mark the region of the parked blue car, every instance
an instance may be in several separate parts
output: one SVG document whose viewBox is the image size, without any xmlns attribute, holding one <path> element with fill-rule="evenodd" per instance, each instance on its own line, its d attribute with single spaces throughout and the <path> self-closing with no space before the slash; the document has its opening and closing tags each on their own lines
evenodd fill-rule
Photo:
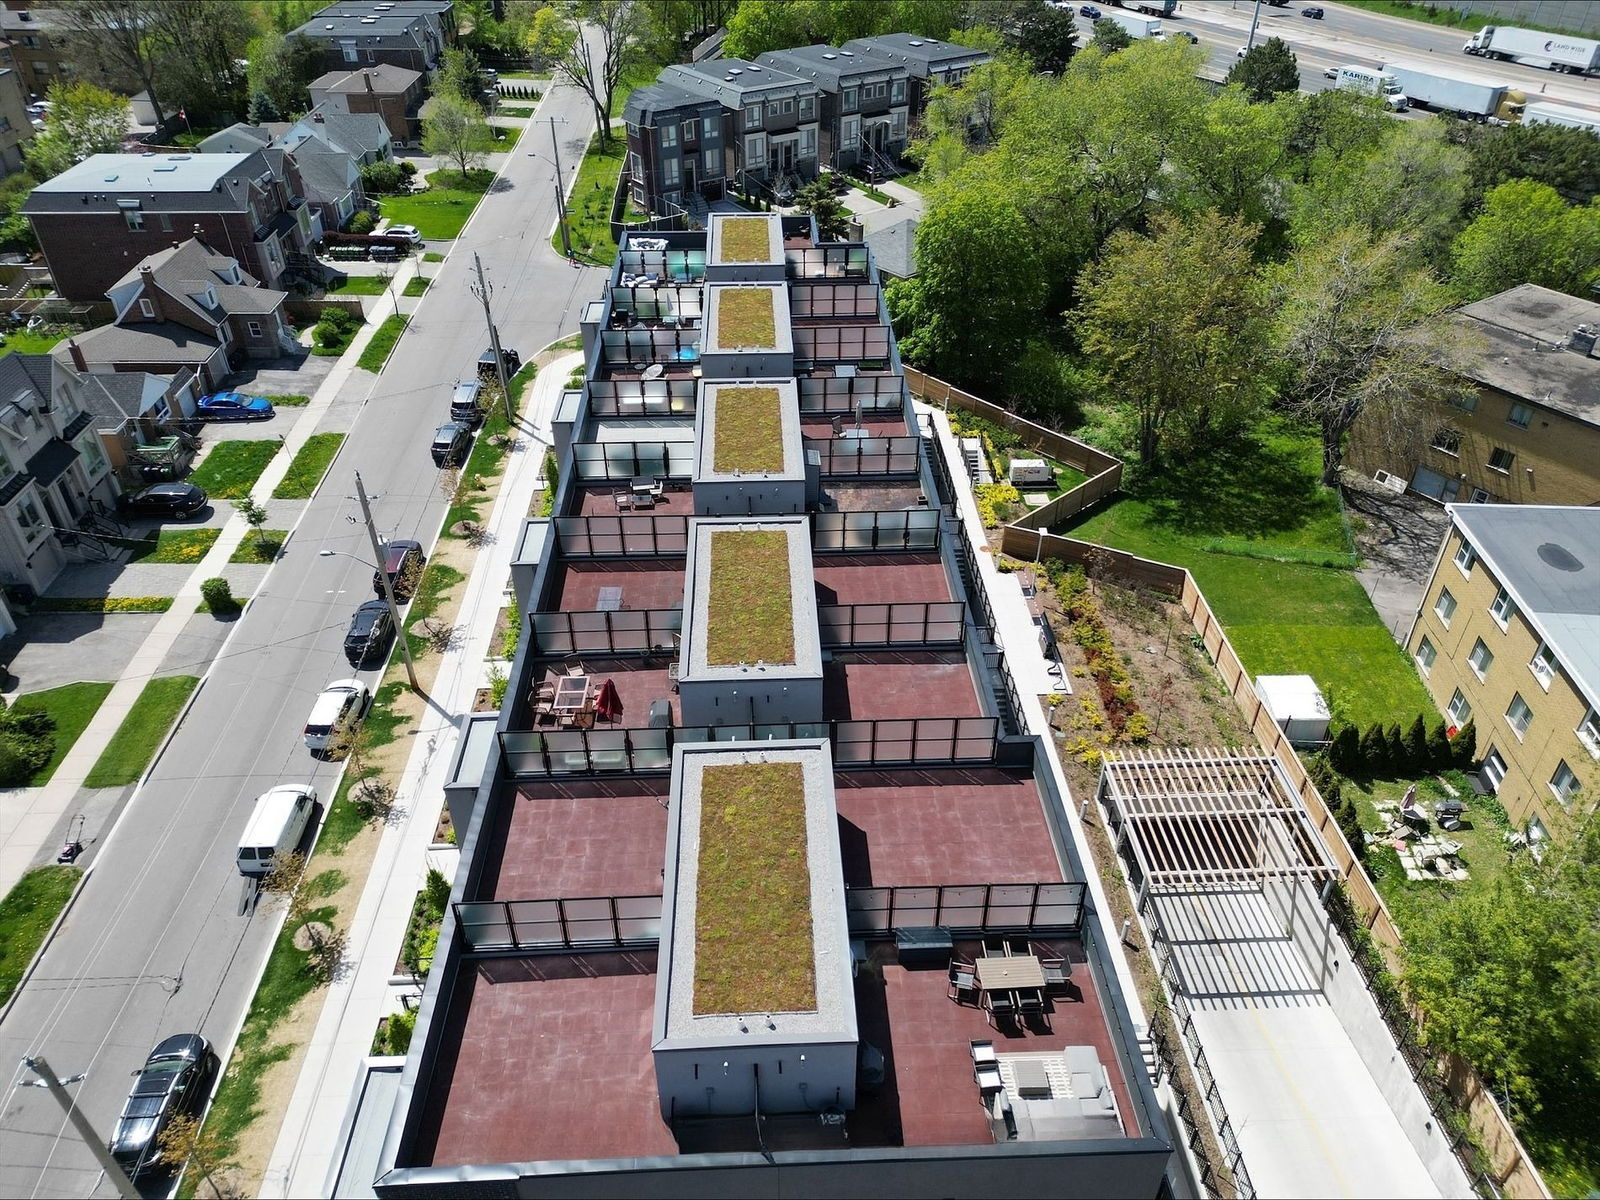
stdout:
<svg viewBox="0 0 1600 1200">
<path fill-rule="evenodd" d="M 199 399 L 197 414 L 201 419 L 213 421 L 228 420 L 262 420 L 274 416 L 274 406 L 264 397 L 249 395 L 235 391 L 228 391 L 206 396 Z"/>
</svg>

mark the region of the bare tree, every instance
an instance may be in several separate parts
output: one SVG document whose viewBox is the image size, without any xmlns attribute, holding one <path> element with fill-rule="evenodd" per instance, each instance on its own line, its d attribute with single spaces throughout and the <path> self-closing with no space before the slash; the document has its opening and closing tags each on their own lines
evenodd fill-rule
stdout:
<svg viewBox="0 0 1600 1200">
<path fill-rule="evenodd" d="M 476 104 L 447 94 L 433 96 L 422 109 L 424 151 L 431 156 L 453 160 L 465 181 L 470 170 L 481 164 L 492 143 L 491 131 L 481 109 Z"/>
<path fill-rule="evenodd" d="M 530 38 L 530 50 L 551 64 L 554 70 L 588 95 L 595 113 L 602 148 L 608 146 L 611 138 L 610 127 L 614 95 L 622 74 L 638 54 L 648 23 L 648 12 L 634 0 L 565 0 L 538 11 Z M 594 42 L 585 36 L 586 31 L 594 35 Z"/>
<path fill-rule="evenodd" d="M 166 118 L 156 80 L 156 62 L 160 48 L 150 34 L 156 22 L 157 6 L 152 0 L 73 0 L 52 5 L 52 16 L 66 35 L 69 59 L 88 68 L 91 75 L 96 68 L 107 68 L 124 73 L 147 93 L 158 125 L 164 124 Z"/>
<path fill-rule="evenodd" d="M 229 1159 L 226 1140 L 218 1127 L 203 1125 L 200 1117 L 178 1113 L 169 1119 L 158 1138 L 161 1161 L 176 1171 L 188 1164 L 201 1174 L 218 1200 L 244 1195 L 230 1178 L 218 1179 L 219 1173 L 236 1165 Z"/>
</svg>

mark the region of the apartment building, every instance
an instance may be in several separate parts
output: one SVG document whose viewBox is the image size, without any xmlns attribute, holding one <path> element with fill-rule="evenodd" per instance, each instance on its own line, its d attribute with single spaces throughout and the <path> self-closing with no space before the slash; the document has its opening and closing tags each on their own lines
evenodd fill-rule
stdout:
<svg viewBox="0 0 1600 1200">
<path fill-rule="evenodd" d="M 527 623 L 500 713 L 467 717 L 444 790 L 463 856 L 403 1074 L 376 1063 L 360 1085 L 326 1195 L 374 1188 L 381 1196 L 791 1194 L 1161 1196 L 1172 1149 L 1113 960 L 1116 938 L 1086 902 L 1087 849 L 1077 843 L 1041 739 L 1026 728 L 974 547 L 956 513 L 955 473 L 912 409 L 872 257 L 864 244 L 819 244 L 811 218 L 712 214 L 708 231 L 625 237 L 602 294 L 583 314 L 584 382 L 563 395 L 552 428 L 561 467 L 553 514 L 524 522 L 512 581 Z"/>
<path fill-rule="evenodd" d="M 1494 790 L 1514 821 L 1527 828 L 1530 840 L 1544 839 L 1571 811 L 1580 788 L 1593 800 L 1600 785 L 1600 508 L 1568 506 L 1447 504 L 1451 524 L 1406 643 L 1432 696 L 1451 727 L 1473 722 L 1483 784 Z"/>
<path fill-rule="evenodd" d="M 1600 503 L 1600 357 L 1595 350 L 1600 331 L 1600 304 L 1527 283 L 1464 307 L 1455 317 L 1466 359 L 1460 388 L 1432 433 L 1410 448 L 1378 444 L 1372 431 L 1359 422 L 1352 434 L 1351 464 L 1365 474 L 1382 470 L 1406 482 L 1413 491 L 1443 503 L 1459 501 L 1551 505 Z"/>
<path fill-rule="evenodd" d="M 24 83 L 18 71 L 10 66 L 0 66 L 0 179 L 23 169 L 24 152 L 36 133 L 31 117 L 27 110 L 27 97 Z"/>
<path fill-rule="evenodd" d="M 763 53 L 758 60 L 815 81 L 821 90 L 820 157 L 824 164 L 843 171 L 862 163 L 875 170 L 887 170 L 905 153 L 908 137 L 910 106 L 911 70 L 904 64 L 874 53 L 821 45 Z"/>
</svg>

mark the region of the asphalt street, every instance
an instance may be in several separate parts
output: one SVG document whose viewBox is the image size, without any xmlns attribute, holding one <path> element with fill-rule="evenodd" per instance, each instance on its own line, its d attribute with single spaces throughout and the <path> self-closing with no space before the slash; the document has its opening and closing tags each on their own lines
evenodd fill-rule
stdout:
<svg viewBox="0 0 1600 1200">
<path fill-rule="evenodd" d="M 103 1136 L 114 1124 L 134 1071 L 159 1038 L 197 1030 L 225 1051 L 243 1019 L 278 920 L 275 908 L 239 916 L 242 882 L 233 858 L 254 797 L 280 782 L 310 780 L 326 803 L 333 791 L 338 767 L 312 759 L 300 740 L 309 705 L 328 680 L 350 675 L 340 647 L 354 607 L 372 596 L 370 550 L 354 494 L 353 472 L 361 472 L 381 534 L 433 543 L 445 506 L 427 449 L 433 430 L 446 416 L 451 383 L 471 374 L 487 340 L 481 307 L 469 288 L 474 250 L 481 252 L 503 344 L 530 356 L 542 346 L 576 330 L 581 305 L 598 294 L 604 275 L 596 268 L 575 269 L 548 248 L 556 213 L 550 117 L 568 180 L 575 171 L 595 122 L 585 96 L 566 86 L 552 90 L 505 163 L 501 177 L 452 248 L 377 384 L 358 372 L 334 404 L 363 406 L 330 475 L 305 512 L 289 547 L 216 660 L 195 703 L 147 782 L 127 807 L 66 922 L 0 1027 L 0 1062 L 19 1079 L 23 1055 L 42 1052 L 61 1076 L 87 1072 L 74 1089 L 80 1107 Z M 0 1195 L 15 1197 L 112 1195 L 96 1164 L 44 1090 L 7 1087 L 0 1116 Z M 354 556 L 318 557 L 323 548 Z"/>
</svg>

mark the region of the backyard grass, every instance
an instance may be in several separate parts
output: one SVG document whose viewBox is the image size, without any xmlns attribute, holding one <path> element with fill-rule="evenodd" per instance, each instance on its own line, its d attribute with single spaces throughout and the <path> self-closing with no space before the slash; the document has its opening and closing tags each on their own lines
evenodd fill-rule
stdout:
<svg viewBox="0 0 1600 1200">
<path fill-rule="evenodd" d="M 626 159 L 626 139 L 614 135 L 608 148 L 601 151 L 596 133 L 591 139 L 578 171 L 568 202 L 568 226 L 571 245 L 575 254 L 592 262 L 609 263 L 615 258 L 618 248 L 612 236 L 609 221 L 612 194 Z M 558 253 L 564 252 L 559 227 L 551 236 L 551 247 Z M 646 215 L 632 209 L 631 204 L 628 219 L 639 219 Z"/>
<path fill-rule="evenodd" d="M 41 866 L 28 871 L 0 902 L 0 1005 L 4 1004 L 17 988 L 28 965 L 70 897 L 80 875 L 78 868 L 65 866 Z"/>
<path fill-rule="evenodd" d="M 696 892 L 694 1014 L 813 1011 L 817 1010 L 803 768 L 796 762 L 706 766 L 701 775 L 700 846 Z"/>
<path fill-rule="evenodd" d="M 129 561 L 151 564 L 182 563 L 189 564 L 200 562 L 223 532 L 218 528 L 198 528 L 194 529 L 162 529 L 158 535 L 135 544 Z"/>
<path fill-rule="evenodd" d="M 430 281 L 419 277 L 413 277 L 406 284 L 403 290 L 403 296 L 410 298 L 421 297 L 426 291 Z"/>
<path fill-rule="evenodd" d="M 126 717 L 85 779 L 85 786 L 90 788 L 120 786 L 136 782 L 144 773 L 180 711 L 199 682 L 198 676 L 179 675 L 149 680 Z"/>
<path fill-rule="evenodd" d="M 270 394 L 265 397 L 273 403 L 275 407 L 303 407 L 309 404 L 310 400 L 308 396 L 300 394 Z"/>
<path fill-rule="evenodd" d="M 388 316 L 376 330 L 359 357 L 357 366 L 375 374 L 381 372 L 389 356 L 397 343 L 407 324 L 407 316 L 396 313 Z"/>
<path fill-rule="evenodd" d="M 716 339 L 719 346 L 726 349 L 738 347 L 755 348 L 768 348 L 776 345 L 776 327 L 773 293 L 765 288 L 722 290 L 718 295 L 716 307 Z"/>
<path fill-rule="evenodd" d="M 389 279 L 378 275 L 352 275 L 326 286 L 326 292 L 331 295 L 377 296 L 382 295 L 388 287 Z"/>
<path fill-rule="evenodd" d="M 286 530 L 263 529 L 259 531 L 251 530 L 229 558 L 230 563 L 269 563 L 275 560 L 288 535 Z"/>
<path fill-rule="evenodd" d="M 769 226 L 767 219 L 756 217 L 739 217 L 722 221 L 720 247 L 724 261 L 735 262 L 768 262 L 771 257 Z"/>
<path fill-rule="evenodd" d="M 464 180 L 459 172 L 440 170 L 428 175 L 429 188 L 425 191 L 406 196 L 386 196 L 381 198 L 381 212 L 391 223 L 414 225 L 425 240 L 450 240 L 457 237 L 493 181 L 495 172 L 476 169 Z"/>
<path fill-rule="evenodd" d="M 296 454 L 283 479 L 273 491 L 273 499 L 305 499 L 312 496 L 329 468 L 345 436 L 341 433 L 321 433 L 312 435 Z"/>
<path fill-rule="evenodd" d="M 787 533 L 771 531 L 718 531 L 711 534 L 707 657 L 710 665 L 719 666 L 761 662 L 779 664 L 795 662 L 792 592 Z"/>
<path fill-rule="evenodd" d="M 207 492 L 211 499 L 235 499 L 247 497 L 262 473 L 281 447 L 281 441 L 277 438 L 266 440 L 239 440 L 217 442 L 187 481 Z"/>
<path fill-rule="evenodd" d="M 781 471 L 783 464 L 782 423 L 777 389 L 769 387 L 721 387 L 716 392 L 713 470 L 721 473 Z"/>
<path fill-rule="evenodd" d="M 15 711 L 44 711 L 55 720 L 55 748 L 51 758 L 23 786 L 41 786 L 49 782 L 55 771 L 94 716 L 113 685 L 108 682 L 79 682 L 21 696 L 12 704 Z"/>
<path fill-rule="evenodd" d="M 0 346 L 6 352 L 15 352 L 21 354 L 41 354 L 48 353 L 69 336 L 72 331 L 55 326 L 47 326 L 37 330 L 29 330 L 23 329 L 7 333 L 0 340 Z"/>
<path fill-rule="evenodd" d="M 1247 668 L 1254 674 L 1307 673 L 1316 679 L 1337 716 L 1360 725 L 1376 721 L 1408 723 L 1418 712 L 1433 715 L 1434 708 L 1413 667 L 1382 622 L 1347 564 L 1352 561 L 1336 492 L 1319 486 L 1315 440 L 1284 423 L 1270 423 L 1258 434 L 1137 481 L 1127 493 L 1063 530 L 1070 535 L 1190 569 Z"/>
</svg>

